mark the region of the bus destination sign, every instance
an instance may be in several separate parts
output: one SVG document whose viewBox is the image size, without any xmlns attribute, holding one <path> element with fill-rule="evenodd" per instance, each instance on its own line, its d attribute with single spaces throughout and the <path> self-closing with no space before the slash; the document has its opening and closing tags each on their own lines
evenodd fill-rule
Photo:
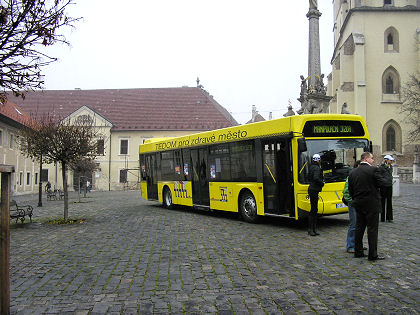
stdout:
<svg viewBox="0 0 420 315">
<path fill-rule="evenodd" d="M 362 124 L 358 121 L 333 120 L 334 121 L 307 121 L 303 129 L 303 133 L 305 137 L 330 137 L 337 136 L 341 137 L 350 136 L 364 136 L 364 132 Z"/>
</svg>

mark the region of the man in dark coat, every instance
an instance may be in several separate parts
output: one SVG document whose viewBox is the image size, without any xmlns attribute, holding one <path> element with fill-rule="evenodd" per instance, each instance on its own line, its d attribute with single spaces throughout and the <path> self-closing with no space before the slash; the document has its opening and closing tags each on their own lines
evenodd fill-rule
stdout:
<svg viewBox="0 0 420 315">
<path fill-rule="evenodd" d="M 393 163 L 394 159 L 391 155 L 386 155 L 384 158 L 384 162 L 379 167 L 380 173 L 384 180 L 384 185 L 380 187 L 381 199 L 381 221 L 384 222 L 386 218 L 387 222 L 393 222 L 392 198 L 393 172 L 392 161 Z"/>
<path fill-rule="evenodd" d="M 379 189 L 383 184 L 383 180 L 377 167 L 373 166 L 374 161 L 373 154 L 369 152 L 364 152 L 361 156 L 361 162 L 359 167 L 352 170 L 348 179 L 349 187 L 349 191 L 353 201 L 353 206 L 356 210 L 357 215 L 356 218 L 355 245 L 354 257 L 364 257 L 363 246 L 363 236 L 367 226 L 367 232 L 369 248 L 368 259 L 373 261 L 385 259 L 384 257 L 378 256 L 377 251 L 379 217 L 379 213 L 381 208 Z"/>
<path fill-rule="evenodd" d="M 313 160 L 311 166 L 310 166 L 308 175 L 309 183 L 308 193 L 310 198 L 311 209 L 308 218 L 308 234 L 311 236 L 315 236 L 320 234 L 316 231 L 317 227 L 318 203 L 319 193 L 322 189 L 324 185 L 323 178 L 323 174 L 320 165 L 321 158 L 319 154 L 314 154 L 312 160 Z"/>
</svg>

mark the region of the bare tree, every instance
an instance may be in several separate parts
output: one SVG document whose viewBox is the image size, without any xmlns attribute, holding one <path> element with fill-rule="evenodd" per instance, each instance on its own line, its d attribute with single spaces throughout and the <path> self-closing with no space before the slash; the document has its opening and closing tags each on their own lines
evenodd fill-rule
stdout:
<svg viewBox="0 0 420 315">
<path fill-rule="evenodd" d="M 57 163 L 61 164 L 62 172 L 64 196 L 64 220 L 68 220 L 68 195 L 67 172 L 67 167 L 84 158 L 90 158 L 95 156 L 97 147 L 95 138 L 96 136 L 95 129 L 90 125 L 72 125 L 70 119 L 62 120 L 57 122 L 49 115 L 44 121 L 40 122 L 38 126 L 33 132 L 23 133 L 20 142 L 22 152 L 28 156 L 33 157 L 39 153 L 40 144 L 34 143 L 41 143 L 47 147 L 43 155 L 46 163 Z"/>
<path fill-rule="evenodd" d="M 409 131 L 408 136 L 409 141 L 415 141 L 420 140 L 420 72 L 410 75 L 409 79 L 402 88 L 402 96 L 403 102 L 401 107 L 401 111 L 404 116 L 404 121 L 411 125 L 412 129 Z"/>
<path fill-rule="evenodd" d="M 43 47 L 53 45 L 57 43 L 69 44 L 64 35 L 59 33 L 65 26 L 73 27 L 75 22 L 80 19 L 67 16 L 66 9 L 75 0 L 53 0 L 49 1 L 41 0 L 0 0 L 0 85 L 2 89 L 0 92 L 0 98 L 5 98 L 5 91 L 9 90 L 13 92 L 15 96 L 24 96 L 24 91 L 42 88 L 43 82 L 41 71 L 43 67 L 57 60 L 57 59 L 46 54 Z"/>
</svg>

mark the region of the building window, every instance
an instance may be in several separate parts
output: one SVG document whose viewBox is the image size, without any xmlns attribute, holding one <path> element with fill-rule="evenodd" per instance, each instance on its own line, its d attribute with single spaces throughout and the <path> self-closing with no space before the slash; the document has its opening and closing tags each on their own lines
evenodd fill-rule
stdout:
<svg viewBox="0 0 420 315">
<path fill-rule="evenodd" d="M 394 53 L 399 52 L 399 35 L 398 30 L 391 26 L 386 29 L 384 33 L 384 52 L 387 53 Z"/>
<path fill-rule="evenodd" d="M 392 5 L 392 0 L 384 0 L 384 6 L 388 5 Z"/>
<path fill-rule="evenodd" d="M 394 151 L 396 150 L 396 146 L 395 129 L 391 126 L 389 126 L 386 132 L 386 151 Z"/>
<path fill-rule="evenodd" d="M 26 176 L 27 174 L 26 179 L 26 185 L 30 185 L 30 180 L 31 176 L 30 172 L 27 172 Z"/>
<path fill-rule="evenodd" d="M 386 123 L 385 124 L 382 130 L 382 150 L 384 154 L 387 154 L 397 152 L 402 152 L 402 131 L 400 126 L 396 121 L 391 119 Z"/>
<path fill-rule="evenodd" d="M 38 185 L 38 173 L 35 173 L 35 183 L 33 184 Z"/>
<path fill-rule="evenodd" d="M 48 182 L 48 169 L 42 169 L 41 176 L 41 182 Z"/>
<path fill-rule="evenodd" d="M 388 94 L 393 94 L 394 92 L 394 87 L 393 80 L 390 74 L 386 79 L 386 83 L 384 84 L 386 84 L 385 93 Z"/>
<path fill-rule="evenodd" d="M 385 94 L 399 94 L 400 90 L 400 83 L 399 75 L 395 68 L 391 66 L 384 71 L 382 78 L 382 93 Z"/>
<path fill-rule="evenodd" d="M 12 134 L 10 134 L 10 141 L 9 145 L 10 149 L 13 149 L 14 147 L 14 143 L 15 139 L 14 141 L 14 135 Z"/>
<path fill-rule="evenodd" d="M 23 172 L 20 172 L 19 175 L 19 185 L 22 186 L 23 184 Z"/>
<path fill-rule="evenodd" d="M 126 183 L 127 181 L 127 169 L 124 169 L 120 170 L 120 181 L 118 182 L 122 183 Z"/>
<path fill-rule="evenodd" d="M 387 37 L 387 44 L 389 45 L 393 45 L 393 36 L 390 32 Z"/>
<path fill-rule="evenodd" d="M 104 155 L 104 139 L 98 139 L 97 142 L 97 155 Z"/>
<path fill-rule="evenodd" d="M 128 153 L 128 140 L 126 139 L 121 139 L 120 142 L 120 155 L 127 155 Z"/>
<path fill-rule="evenodd" d="M 4 145 L 3 144 L 3 132 L 4 131 L 0 130 L 0 146 Z"/>
</svg>

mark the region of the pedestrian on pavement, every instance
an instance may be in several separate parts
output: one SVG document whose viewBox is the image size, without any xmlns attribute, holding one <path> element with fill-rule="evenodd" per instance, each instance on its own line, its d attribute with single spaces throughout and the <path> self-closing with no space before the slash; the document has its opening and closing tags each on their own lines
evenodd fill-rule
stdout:
<svg viewBox="0 0 420 315">
<path fill-rule="evenodd" d="M 348 207 L 349 221 L 348 231 L 347 235 L 346 250 L 349 253 L 354 253 L 355 241 L 356 218 L 356 211 L 352 204 L 352 199 L 349 192 L 348 187 L 348 177 L 347 177 L 344 190 L 343 193 L 343 197 Z M 354 165 L 354 168 L 357 168 L 361 161 L 357 160 Z"/>
<path fill-rule="evenodd" d="M 308 216 L 308 234 L 311 236 L 316 236 L 320 234 L 317 231 L 318 202 L 319 197 L 319 193 L 321 192 L 324 185 L 323 174 L 320 166 L 321 162 L 321 156 L 318 154 L 314 154 L 312 158 L 312 162 L 310 167 L 308 176 L 309 182 L 308 192 L 310 199 L 311 210 Z"/>
<path fill-rule="evenodd" d="M 364 152 L 361 156 L 361 162 L 359 166 L 351 171 L 348 180 L 348 187 L 350 195 L 352 198 L 352 204 L 356 210 L 355 250 L 354 257 L 364 257 L 363 246 L 363 235 L 367 226 L 367 232 L 369 248 L 368 259 L 372 261 L 385 259 L 381 256 L 378 256 L 377 251 L 379 216 L 381 206 L 379 188 L 383 185 L 383 180 L 380 174 L 378 167 L 373 166 L 374 160 L 373 154 L 369 152 Z"/>
<path fill-rule="evenodd" d="M 392 193 L 393 177 L 393 169 L 392 165 L 394 158 L 390 155 L 385 155 L 383 163 L 379 167 L 381 175 L 384 180 L 384 185 L 380 187 L 381 199 L 381 204 L 382 208 L 381 211 L 381 221 L 384 222 L 386 218 L 386 222 L 393 222 L 392 196 L 393 192 Z"/>
</svg>

